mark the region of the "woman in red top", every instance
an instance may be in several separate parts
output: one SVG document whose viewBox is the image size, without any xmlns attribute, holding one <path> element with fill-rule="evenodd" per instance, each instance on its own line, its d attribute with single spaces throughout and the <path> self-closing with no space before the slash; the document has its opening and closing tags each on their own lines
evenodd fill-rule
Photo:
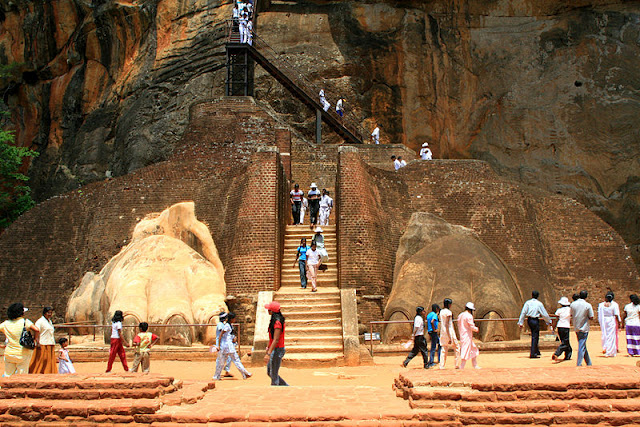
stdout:
<svg viewBox="0 0 640 427">
<path fill-rule="evenodd" d="M 269 334 L 269 344 L 266 351 L 265 360 L 267 363 L 267 372 L 271 380 L 271 386 L 288 386 L 285 380 L 280 377 L 278 372 L 285 353 L 284 341 L 285 333 L 285 318 L 280 312 L 280 305 L 277 301 L 273 301 L 265 305 L 265 307 L 271 316 L 271 318 L 268 330 Z"/>
</svg>

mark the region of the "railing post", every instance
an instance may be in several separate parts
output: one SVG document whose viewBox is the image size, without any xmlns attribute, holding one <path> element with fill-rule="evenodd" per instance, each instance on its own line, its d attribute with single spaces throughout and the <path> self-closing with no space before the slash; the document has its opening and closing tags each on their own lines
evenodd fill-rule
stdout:
<svg viewBox="0 0 640 427">
<path fill-rule="evenodd" d="M 317 109 L 316 112 L 316 142 L 317 144 L 321 144 L 321 132 L 322 118 L 322 114 L 321 110 Z"/>
<path fill-rule="evenodd" d="M 374 353 L 373 346 L 373 324 L 374 323 L 370 322 L 370 351 L 372 359 L 373 357 L 373 351 Z"/>
</svg>

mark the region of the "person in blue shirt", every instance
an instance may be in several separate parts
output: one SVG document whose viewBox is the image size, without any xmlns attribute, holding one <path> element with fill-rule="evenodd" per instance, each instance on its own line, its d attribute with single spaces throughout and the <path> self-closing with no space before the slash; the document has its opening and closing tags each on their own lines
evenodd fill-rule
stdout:
<svg viewBox="0 0 640 427">
<path fill-rule="evenodd" d="M 301 288 L 305 289 L 307 285 L 306 270 L 306 251 L 310 248 L 306 243 L 306 238 L 302 238 L 299 247 L 295 250 L 297 251 L 296 258 L 294 262 L 293 267 L 295 267 L 296 261 L 298 264 L 301 284 Z"/>
<path fill-rule="evenodd" d="M 438 304 L 432 304 L 432 311 L 428 314 L 427 319 L 428 334 L 429 334 L 431 343 L 430 352 L 430 357 L 429 368 L 436 365 L 435 357 L 436 351 L 438 356 L 438 365 L 440 361 L 440 355 L 439 330 L 438 328 L 439 324 L 438 315 L 440 311 L 440 308 Z"/>
<path fill-rule="evenodd" d="M 538 300 L 539 292 L 534 290 L 532 293 L 532 298 L 524 303 L 519 319 L 518 324 L 522 329 L 524 326 L 524 319 L 527 318 L 527 323 L 531 331 L 531 335 L 530 358 L 540 358 L 539 343 L 540 322 L 540 318 L 543 318 L 550 327 L 551 323 L 551 320 L 543 304 Z"/>
</svg>

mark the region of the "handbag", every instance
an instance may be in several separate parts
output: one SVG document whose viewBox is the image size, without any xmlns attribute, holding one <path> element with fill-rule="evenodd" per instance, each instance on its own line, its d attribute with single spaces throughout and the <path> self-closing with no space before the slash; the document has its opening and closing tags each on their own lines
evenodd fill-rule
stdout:
<svg viewBox="0 0 640 427">
<path fill-rule="evenodd" d="M 25 319 L 21 336 L 19 342 L 21 346 L 27 349 L 33 350 L 36 346 L 35 340 L 31 333 L 26 328 L 26 319 Z"/>
</svg>

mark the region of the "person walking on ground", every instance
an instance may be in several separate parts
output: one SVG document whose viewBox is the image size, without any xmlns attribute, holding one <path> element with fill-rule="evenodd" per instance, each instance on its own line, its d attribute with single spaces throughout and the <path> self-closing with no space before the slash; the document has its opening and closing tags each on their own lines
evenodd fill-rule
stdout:
<svg viewBox="0 0 640 427">
<path fill-rule="evenodd" d="M 22 346 L 20 341 L 24 330 L 31 332 L 34 337 L 34 342 L 38 340 L 39 329 L 29 320 L 24 318 L 24 313 L 29 310 L 25 308 L 22 303 L 12 303 L 7 310 L 7 317 L 9 318 L 0 324 L 0 331 L 6 336 L 6 345 L 4 353 L 4 377 L 8 377 L 16 374 L 27 374 L 33 350 Z"/>
<path fill-rule="evenodd" d="M 318 271 L 322 263 L 322 255 L 317 249 L 316 243 L 313 240 L 310 247 L 306 253 L 306 257 L 307 279 L 311 282 L 312 288 L 312 292 L 317 292 L 317 277 Z"/>
<path fill-rule="evenodd" d="M 307 198 L 303 197 L 302 199 L 302 203 L 300 211 L 300 219 L 299 223 L 300 225 L 304 224 L 304 220 L 305 214 L 308 209 L 308 202 Z"/>
<path fill-rule="evenodd" d="M 432 304 L 432 311 L 428 314 L 427 318 L 428 332 L 430 339 L 431 344 L 430 351 L 430 356 L 429 367 L 436 366 L 435 357 L 437 351 L 438 360 L 437 364 L 441 363 L 440 362 L 440 355 L 439 330 L 439 324 L 438 315 L 440 311 L 440 307 L 436 304 Z"/>
<path fill-rule="evenodd" d="M 344 115 L 343 104 L 344 100 L 343 98 L 339 98 L 336 104 L 336 113 L 342 118 Z"/>
<path fill-rule="evenodd" d="M 425 142 L 425 143 L 422 144 L 422 147 L 419 154 L 422 161 L 423 160 L 432 160 L 432 153 L 429 147 L 429 144 Z"/>
<path fill-rule="evenodd" d="M 563 352 L 565 353 L 564 360 L 570 360 L 572 355 L 572 348 L 570 344 L 570 328 L 571 310 L 569 301 L 567 297 L 563 297 L 557 302 L 562 306 L 556 310 L 555 314 L 558 318 L 557 326 L 558 335 L 561 343 L 552 356 L 552 360 L 557 363 L 559 361 L 559 357 Z"/>
<path fill-rule="evenodd" d="M 225 322 L 222 320 L 228 320 L 228 314 L 225 312 L 221 312 L 219 315 L 219 320 L 216 326 L 216 335 L 215 350 L 218 351 L 218 356 L 220 356 L 221 340 L 221 334 L 225 327 Z M 228 377 L 233 378 L 233 376 L 230 372 L 231 359 L 227 356 L 225 361 L 223 361 L 224 365 L 222 377 Z M 217 366 L 217 358 L 216 360 L 216 368 Z"/>
<path fill-rule="evenodd" d="M 296 183 L 294 186 L 294 190 L 290 191 L 290 200 L 292 208 L 293 224 L 297 225 L 301 223 L 300 219 L 300 215 L 302 206 L 302 201 L 304 197 L 304 192 L 299 189 L 299 184 Z"/>
<path fill-rule="evenodd" d="M 460 356 L 461 360 L 460 365 L 460 369 L 464 369 L 467 360 L 471 360 L 474 368 L 478 369 L 480 368 L 477 363 L 477 358 L 479 351 L 473 340 L 473 333 L 479 330 L 475 325 L 473 317 L 473 312 L 475 311 L 475 307 L 472 302 L 468 302 L 465 306 L 465 311 L 459 314 L 457 319 L 460 336 Z"/>
<path fill-rule="evenodd" d="M 125 371 L 128 372 L 129 370 L 126 358 L 126 354 L 123 345 L 128 347 L 128 344 L 124 342 L 123 333 L 123 328 L 122 323 L 124 319 L 122 310 L 116 310 L 112 319 L 111 330 L 112 328 L 110 350 L 106 373 L 111 372 L 113 363 L 117 354 L 119 357 Z"/>
<path fill-rule="evenodd" d="M 149 326 L 147 322 L 141 322 L 138 327 L 140 332 L 133 338 L 133 345 L 135 348 L 135 354 L 133 363 L 130 372 L 137 372 L 141 363 L 142 366 L 142 372 L 147 373 L 150 371 L 150 349 L 158 342 L 159 338 L 157 335 L 147 331 Z"/>
<path fill-rule="evenodd" d="M 453 314 L 450 309 L 453 301 L 449 298 L 445 298 L 443 304 L 444 308 L 439 313 L 440 320 L 439 331 L 440 333 L 439 340 L 441 348 L 440 355 L 440 369 L 444 369 L 446 362 L 447 353 L 450 348 L 454 350 L 455 354 L 455 368 L 458 369 L 460 362 L 460 348 L 453 323 Z"/>
<path fill-rule="evenodd" d="M 306 244 L 306 238 L 302 238 L 299 246 L 296 250 L 296 259 L 293 266 L 295 267 L 297 262 L 299 268 L 300 280 L 302 289 L 306 289 L 307 284 L 306 271 L 306 254 L 310 247 Z"/>
<path fill-rule="evenodd" d="M 402 367 L 407 367 L 408 363 L 420 352 L 422 356 L 424 369 L 429 369 L 429 358 L 427 352 L 427 343 L 424 335 L 425 329 L 425 324 L 424 320 L 425 310 L 421 305 L 416 308 L 416 315 L 414 319 L 412 335 L 414 339 L 414 344 L 412 349 L 406 358 L 402 363 Z"/>
<path fill-rule="evenodd" d="M 372 131 L 371 135 L 371 139 L 372 143 L 377 144 L 379 144 L 380 134 L 380 129 L 378 125 L 376 125 L 375 129 Z"/>
<path fill-rule="evenodd" d="M 527 318 L 527 322 L 531 332 L 530 358 L 540 358 L 541 355 L 539 349 L 540 316 L 544 318 L 548 325 L 551 325 L 551 320 L 543 304 L 538 299 L 539 295 L 539 291 L 533 291 L 531 299 L 525 302 L 521 312 L 518 324 L 523 329 L 525 316 Z"/>
<path fill-rule="evenodd" d="M 29 373 L 42 374 L 54 374 L 57 372 L 56 361 L 55 348 L 54 327 L 51 319 L 54 313 L 53 307 L 44 307 L 42 317 L 36 321 L 35 325 L 40 331 L 31 360 L 29 368 Z"/>
<path fill-rule="evenodd" d="M 321 194 L 317 189 L 317 185 L 313 182 L 310 187 L 310 191 L 308 193 L 308 199 L 310 215 L 310 229 L 314 230 L 313 229 L 316 224 L 317 224 Z"/>
<path fill-rule="evenodd" d="M 610 290 L 605 296 L 605 301 L 600 303 L 598 307 L 598 320 L 601 330 L 601 342 L 603 350 L 603 354 L 607 357 L 616 357 L 618 346 L 618 330 L 622 322 L 618 305 L 614 300 L 614 294 Z"/>
<path fill-rule="evenodd" d="M 287 382 L 278 375 L 282 360 L 285 354 L 285 319 L 281 312 L 280 304 L 276 300 L 264 305 L 271 317 L 268 329 L 269 337 L 269 342 L 264 359 L 267 364 L 267 373 L 271 380 L 271 386 L 288 386 Z"/>
<path fill-rule="evenodd" d="M 231 318 L 232 319 L 236 317 L 233 313 L 224 313 L 220 315 L 220 319 L 223 324 L 219 339 L 218 354 L 216 362 L 216 369 L 212 379 L 216 381 L 220 379 L 223 369 L 226 364 L 229 357 L 238 370 L 241 372 L 243 379 L 251 378 L 252 374 L 248 371 L 247 371 L 240 360 L 235 348 L 234 343 L 233 329 L 230 323 Z"/>
<path fill-rule="evenodd" d="M 326 112 L 330 108 L 331 104 L 326 100 L 325 93 L 323 89 L 321 89 L 319 93 L 320 103 L 322 106 L 324 111 Z"/>
<path fill-rule="evenodd" d="M 329 218 L 331 211 L 333 207 L 333 199 L 329 196 L 329 192 L 324 188 L 322 191 L 322 196 L 320 200 L 319 211 L 319 224 L 325 226 L 329 226 Z"/>
<path fill-rule="evenodd" d="M 63 337 L 58 340 L 58 342 L 61 348 L 60 349 L 57 356 L 58 366 L 58 374 L 75 374 L 76 372 L 73 364 L 70 358 L 69 353 L 67 349 L 68 343 L 68 338 Z"/>
<path fill-rule="evenodd" d="M 630 356 L 640 356 L 640 298 L 635 294 L 631 294 L 629 298 L 631 302 L 624 307 L 624 316 L 625 328 L 627 343 L 627 351 Z"/>
<path fill-rule="evenodd" d="M 579 294 L 579 299 L 575 301 L 570 305 L 571 311 L 571 316 L 573 321 L 574 329 L 576 333 L 578 341 L 578 347 L 577 366 L 582 366 L 583 358 L 587 365 L 591 367 L 592 363 L 587 348 L 587 340 L 590 327 L 589 326 L 589 321 L 594 318 L 594 314 L 592 306 L 586 300 L 588 293 L 586 290 L 582 290 Z"/>
</svg>

